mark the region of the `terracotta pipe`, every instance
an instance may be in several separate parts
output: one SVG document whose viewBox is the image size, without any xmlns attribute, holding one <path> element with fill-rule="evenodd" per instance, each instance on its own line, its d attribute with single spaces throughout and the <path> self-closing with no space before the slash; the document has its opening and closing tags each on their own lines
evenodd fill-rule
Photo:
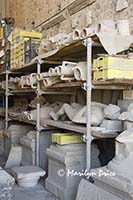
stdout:
<svg viewBox="0 0 133 200">
<path fill-rule="evenodd" d="M 81 62 L 79 63 L 78 63 L 76 67 L 74 69 L 74 76 L 76 80 L 80 81 L 84 81 L 88 78 L 86 76 L 87 68 L 87 63 L 85 62 Z"/>
<path fill-rule="evenodd" d="M 77 29 L 77 31 L 76 29 L 73 33 L 73 40 L 80 40 L 81 38 L 81 31 Z"/>
<path fill-rule="evenodd" d="M 48 74 L 50 77 L 54 77 L 58 76 L 57 71 L 58 67 L 54 67 L 56 68 L 50 68 L 48 72 Z"/>
<path fill-rule="evenodd" d="M 81 33 L 81 38 L 83 39 L 88 37 L 94 34 L 95 34 L 95 29 L 93 28 L 83 28 L 82 32 Z"/>
<path fill-rule="evenodd" d="M 46 72 L 38 74 L 37 74 L 36 78 L 37 78 L 38 81 L 44 80 L 42 79 L 48 77 L 48 73 Z"/>
<path fill-rule="evenodd" d="M 53 77 L 49 78 L 45 78 L 43 81 L 44 87 L 46 87 L 46 88 L 51 86 L 57 83 L 61 82 L 62 81 L 58 78 L 60 77 Z"/>
</svg>

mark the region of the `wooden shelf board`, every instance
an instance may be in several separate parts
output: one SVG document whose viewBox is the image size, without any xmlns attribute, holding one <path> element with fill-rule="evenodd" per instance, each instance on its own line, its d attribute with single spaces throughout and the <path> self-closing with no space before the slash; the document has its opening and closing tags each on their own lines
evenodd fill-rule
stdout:
<svg viewBox="0 0 133 200">
<path fill-rule="evenodd" d="M 72 43 L 61 48 L 58 48 L 54 50 L 40 55 L 36 57 L 36 59 L 38 58 L 46 60 L 61 61 L 65 60 L 74 61 L 79 61 L 86 60 L 87 50 L 86 52 L 86 47 L 83 43 L 83 40 L 76 40 L 78 41 L 73 41 Z M 96 47 L 100 48 L 102 47 L 99 42 L 96 36 L 94 36 L 92 37 L 94 42 L 93 43 L 93 47 L 98 46 Z"/>
<path fill-rule="evenodd" d="M 84 126 L 76 125 L 69 121 L 61 121 L 47 120 L 46 122 L 48 126 L 57 127 L 58 128 L 67 130 L 76 132 L 84 134 L 86 133 L 86 127 Z"/>
<path fill-rule="evenodd" d="M 34 61 L 24 65 L 25 66 L 20 66 L 20 68 L 14 69 L 11 70 L 12 73 L 19 72 L 27 74 L 28 73 L 37 72 L 37 62 L 35 61 L 36 59 L 35 57 Z M 46 71 L 44 70 L 54 65 L 58 65 L 62 63 L 58 61 L 54 61 L 46 60 L 42 62 L 41 67 L 41 71 Z"/>
<path fill-rule="evenodd" d="M 32 92 L 33 93 L 37 90 L 33 89 L 19 89 L 17 90 L 10 90 L 9 93 L 12 94 L 20 94 L 29 93 L 29 96 Z"/>
<path fill-rule="evenodd" d="M 124 85 L 129 86 L 133 86 L 133 79 L 111 79 L 109 80 L 94 80 L 93 83 L 95 86 L 98 85 L 111 85 L 114 86 L 112 85 L 122 86 L 120 85 L 126 86 Z"/>
<path fill-rule="evenodd" d="M 80 82 L 77 81 L 73 82 L 69 82 L 61 83 L 51 86 L 51 88 L 59 88 L 72 87 L 81 87 L 84 82 Z"/>
<path fill-rule="evenodd" d="M 58 128 L 67 130 L 83 134 L 86 134 L 86 126 L 82 125 L 75 124 L 69 121 L 59 121 L 49 120 L 45 122 L 48 124 L 46 125 Z M 111 132 L 107 134 L 105 133 L 107 132 L 103 133 L 101 132 L 103 131 L 97 131 L 93 130 L 93 127 L 91 133 L 94 138 L 114 138 L 118 136 L 118 133 Z"/>
</svg>

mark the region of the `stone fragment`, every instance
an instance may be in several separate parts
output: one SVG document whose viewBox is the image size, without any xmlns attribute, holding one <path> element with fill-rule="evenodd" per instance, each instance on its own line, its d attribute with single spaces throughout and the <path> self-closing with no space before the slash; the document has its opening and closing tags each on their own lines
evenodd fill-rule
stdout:
<svg viewBox="0 0 133 200">
<path fill-rule="evenodd" d="M 79 176 L 75 176 L 71 175 L 72 172 L 82 172 L 82 170 L 85 170 L 85 144 L 72 144 L 70 145 L 66 145 L 62 146 L 58 145 L 51 145 L 51 146 L 46 152 L 48 156 L 49 166 L 48 174 L 48 178 L 46 180 L 46 189 L 50 192 L 54 194 L 54 195 L 62 200 L 75 200 L 78 184 L 80 181 L 81 177 Z M 68 175 L 68 174 L 70 171 L 70 175 Z"/>
<path fill-rule="evenodd" d="M 118 100 L 118 106 L 120 107 L 122 112 L 127 111 L 128 108 L 131 103 L 133 103 L 133 100 Z"/>
<path fill-rule="evenodd" d="M 0 200 L 14 200 L 14 190 L 15 182 L 14 178 L 10 175 L 4 170 L 1 168 L 0 169 Z"/>
<path fill-rule="evenodd" d="M 120 108 L 119 106 L 110 104 L 104 109 L 104 117 L 108 119 L 114 120 L 119 118 L 121 109 Z"/>
<path fill-rule="evenodd" d="M 79 185 L 78 190 L 78 191 L 77 195 L 76 200 L 89 200 L 87 199 L 92 200 L 121 200 L 120 198 L 106 191 L 84 179 L 82 179 Z"/>
<path fill-rule="evenodd" d="M 38 180 L 46 174 L 46 172 L 40 168 L 35 166 L 23 166 L 19 167 L 15 167 L 11 169 L 11 174 L 13 175 L 17 182 L 20 187 L 22 187 L 27 188 L 36 186 L 38 182 Z"/>
<path fill-rule="evenodd" d="M 123 130 L 122 121 L 118 120 L 109 120 L 105 119 L 101 125 L 99 126 L 105 128 L 108 130 L 111 130 L 115 132 L 121 132 Z"/>
<path fill-rule="evenodd" d="M 116 11 L 118 12 L 126 8 L 128 8 L 128 4 L 127 0 L 117 0 Z"/>
</svg>

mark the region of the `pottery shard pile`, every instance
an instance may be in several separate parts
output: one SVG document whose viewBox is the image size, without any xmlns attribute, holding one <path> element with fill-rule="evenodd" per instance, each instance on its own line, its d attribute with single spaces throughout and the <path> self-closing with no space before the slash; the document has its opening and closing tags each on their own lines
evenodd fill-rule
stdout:
<svg viewBox="0 0 133 200">
<path fill-rule="evenodd" d="M 92 200 L 119 200 L 121 199 L 117 197 L 110 193 L 105 191 L 102 189 L 98 187 L 93 184 L 92 184 L 87 181 L 83 179 L 82 179 L 79 185 L 78 191 L 77 195 L 76 200 L 89 200 L 87 199 Z"/>
<path fill-rule="evenodd" d="M 15 181 L 13 177 L 11 176 L 5 171 L 1 168 L 0 169 L 0 200 L 14 200 L 14 191 Z"/>
</svg>

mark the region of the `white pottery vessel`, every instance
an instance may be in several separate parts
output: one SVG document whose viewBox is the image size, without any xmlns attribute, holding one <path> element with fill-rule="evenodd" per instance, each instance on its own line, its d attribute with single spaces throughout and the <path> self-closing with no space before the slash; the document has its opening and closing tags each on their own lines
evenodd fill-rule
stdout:
<svg viewBox="0 0 133 200">
<path fill-rule="evenodd" d="M 83 28 L 82 33 L 81 31 L 81 35 L 82 39 L 86 38 L 94 34 L 95 33 L 95 29 L 93 28 Z"/>
<path fill-rule="evenodd" d="M 60 83 L 62 81 L 58 78 L 60 77 L 51 77 L 49 78 L 44 78 L 43 81 L 43 86 L 46 88 L 51 86 L 57 83 Z"/>
<path fill-rule="evenodd" d="M 75 68 L 74 69 L 74 76 L 76 80 L 81 81 L 85 81 L 87 78 L 87 74 L 86 76 L 87 72 L 87 62 L 79 62 Z"/>
<path fill-rule="evenodd" d="M 37 76 L 36 76 L 38 81 L 40 81 L 47 77 L 48 77 L 48 73 L 46 72 L 42 73 L 37 74 Z"/>
<path fill-rule="evenodd" d="M 79 29 L 73 31 L 73 40 L 80 40 L 81 38 L 81 30 L 77 30 Z"/>
<path fill-rule="evenodd" d="M 111 20 L 103 20 L 97 25 L 96 29 L 96 33 L 103 32 L 117 32 L 116 25 L 115 21 Z"/>
<path fill-rule="evenodd" d="M 57 71 L 58 67 L 54 67 L 56 68 L 50 68 L 48 72 L 48 75 L 51 77 L 57 77 L 58 76 Z"/>
<path fill-rule="evenodd" d="M 118 19 L 117 24 L 118 33 L 124 36 L 126 35 L 130 35 L 129 21 L 130 20 L 119 20 Z"/>
<path fill-rule="evenodd" d="M 27 85 L 32 87 L 30 88 L 34 88 L 33 89 L 37 87 L 37 74 L 35 73 L 33 73 L 29 75 L 26 80 L 27 81 Z"/>
</svg>

